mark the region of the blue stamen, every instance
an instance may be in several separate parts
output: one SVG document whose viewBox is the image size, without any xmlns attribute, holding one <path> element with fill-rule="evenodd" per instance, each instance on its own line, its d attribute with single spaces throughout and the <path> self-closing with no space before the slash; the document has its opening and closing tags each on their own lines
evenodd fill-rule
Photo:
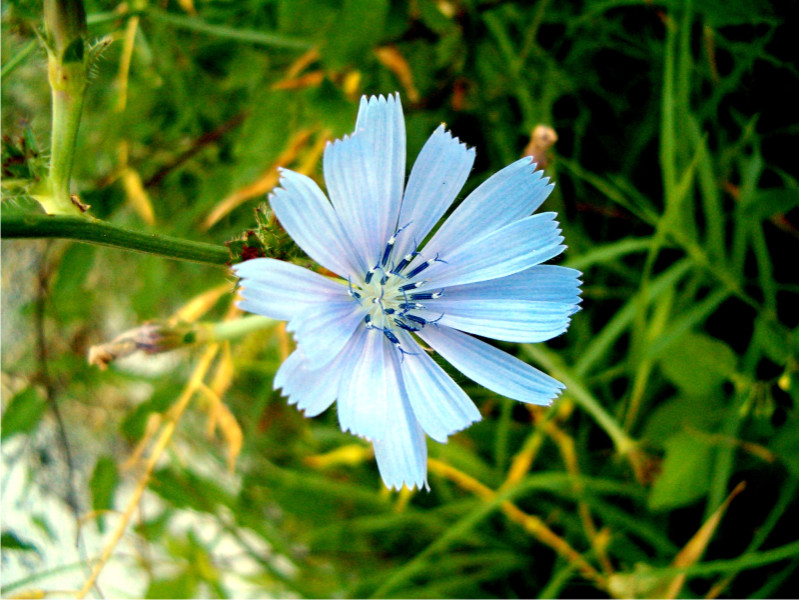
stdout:
<svg viewBox="0 0 799 600">
<path fill-rule="evenodd" d="M 440 259 L 438 253 L 435 257 L 424 262 L 415 268 L 405 276 L 409 279 L 414 277 L 426 269 L 430 266 L 435 262 L 446 262 Z"/>
<path fill-rule="evenodd" d="M 407 314 L 403 317 L 408 320 L 423 326 L 428 324 L 429 322 L 425 319 L 411 314 Z"/>
<path fill-rule="evenodd" d="M 394 321 L 398 327 L 407 331 L 414 332 L 416 332 L 420 330 L 420 329 L 414 327 L 408 324 L 407 324 L 399 319 L 394 319 Z"/>
<path fill-rule="evenodd" d="M 391 271 L 392 274 L 400 275 L 402 271 L 412 259 L 420 253 L 415 251 L 404 256 L 400 261 Z"/>
<path fill-rule="evenodd" d="M 420 310 L 425 308 L 423 304 L 419 303 L 411 302 L 400 303 L 400 307 L 403 311 L 416 310 Z"/>
<path fill-rule="evenodd" d="M 428 300 L 435 299 L 439 298 L 443 296 L 443 290 L 435 292 L 425 292 L 413 294 L 409 295 L 411 300 Z"/>
<path fill-rule="evenodd" d="M 399 340 L 393 332 L 389 329 L 384 329 L 382 330 L 387 339 L 393 344 L 399 348 L 400 346 L 400 342 Z"/>
<path fill-rule="evenodd" d="M 415 289 L 422 286 L 425 282 L 413 282 L 415 283 L 411 283 L 400 286 L 399 290 L 404 291 Z"/>
<path fill-rule="evenodd" d="M 410 225 L 410 222 L 396 230 L 395 232 L 388 241 L 385 248 L 380 262 L 380 266 L 385 267 L 390 257 L 392 251 L 396 242 L 397 235 L 403 230 Z"/>
<path fill-rule="evenodd" d="M 389 258 L 394 246 L 396 240 L 395 236 L 392 236 L 387 243 L 382 256 L 380 265 L 385 266 Z"/>
</svg>

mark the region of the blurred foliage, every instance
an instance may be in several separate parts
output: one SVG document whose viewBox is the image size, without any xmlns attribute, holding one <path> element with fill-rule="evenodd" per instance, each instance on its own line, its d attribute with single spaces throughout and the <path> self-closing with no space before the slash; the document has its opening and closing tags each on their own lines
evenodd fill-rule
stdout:
<svg viewBox="0 0 799 600">
<path fill-rule="evenodd" d="M 73 188 L 95 216 L 135 229 L 264 251 L 251 237 L 269 218 L 255 213 L 283 165 L 321 179 L 320 157 L 325 141 L 352 130 L 360 93 L 403 93 L 410 160 L 440 121 L 478 152 L 466 192 L 522 153 L 536 124 L 551 125 L 560 139 L 542 160 L 558 185 L 546 208 L 559 212 L 569 247 L 563 263 L 584 270 L 585 300 L 567 335 L 546 345 L 506 347 L 547 368 L 570 387 L 552 409 L 527 409 L 458 378 L 480 407 L 485 420 L 443 445 L 430 442 L 430 492 L 390 494 L 383 488 L 366 446 L 339 431 L 334 410 L 308 421 L 272 389 L 272 376 L 291 345 L 282 327 L 268 328 L 228 344 L 118 362 L 104 372 L 86 363 L 88 349 L 150 319 L 233 320 L 231 277 L 226 270 L 68 242 L 3 241 L 3 461 L 27 472 L 27 488 L 43 487 L 72 507 L 86 535 L 98 528 L 105 543 L 128 503 L 159 435 L 168 442 L 128 533 L 138 551 L 119 556 L 134 583 L 99 577 L 106 595 L 161 597 L 647 597 L 780 597 L 796 593 L 799 546 L 796 519 L 799 466 L 799 200 L 795 155 L 796 117 L 783 100 L 799 96 L 794 29 L 781 2 L 745 0 L 551 2 L 476 0 L 199 0 L 111 2 L 88 0 L 89 35 L 115 39 L 94 68 L 78 142 Z M 43 166 L 38 141 L 49 139 L 49 99 L 44 54 L 34 33 L 41 28 L 40 2 L 8 0 L 2 4 L 3 213 L 37 210 L 25 190 Z M 3 595 L 50 586 L 48 578 L 63 566 L 42 559 L 54 516 L 28 505 L 32 530 L 3 519 L 3 562 L 17 577 L 3 577 Z M 77 589 L 87 577 L 79 569 L 71 573 Z M 71 451 L 65 455 L 58 428 L 66 434 Z"/>
</svg>

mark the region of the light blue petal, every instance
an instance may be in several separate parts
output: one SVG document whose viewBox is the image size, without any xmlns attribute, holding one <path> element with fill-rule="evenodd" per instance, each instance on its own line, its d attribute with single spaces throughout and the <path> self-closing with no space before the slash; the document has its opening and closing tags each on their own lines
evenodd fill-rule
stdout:
<svg viewBox="0 0 799 600">
<path fill-rule="evenodd" d="M 342 222 L 345 223 L 359 258 L 361 267 L 360 274 L 377 264 L 388 240 L 394 232 L 400 209 L 405 163 L 405 132 L 401 106 L 397 97 L 363 99 L 356 131 L 352 136 L 329 143 L 324 152 L 323 165 L 327 189 L 334 207 Z"/>
<path fill-rule="evenodd" d="M 336 300 L 349 299 L 346 286 L 335 282 L 323 276 L 293 264 L 269 258 L 256 258 L 231 267 L 236 275 L 242 279 L 242 287 L 240 293 L 243 299 L 236 304 L 244 310 L 279 320 L 289 320 L 308 307 Z"/>
<path fill-rule="evenodd" d="M 573 269 L 552 265 L 539 265 L 518 273 L 495 280 L 445 288 L 443 297 L 425 302 L 429 311 L 419 315 L 431 321 L 444 314 L 437 323 L 481 336 L 507 341 L 528 343 L 544 341 L 561 334 L 568 328 L 570 316 L 579 310 L 580 272 Z"/>
<path fill-rule="evenodd" d="M 348 431 L 372 441 L 381 440 L 385 437 L 389 421 L 395 418 L 389 410 L 388 403 L 396 385 L 391 374 L 391 361 L 396 350 L 380 331 L 362 326 L 356 331 L 356 336 L 363 338 L 362 350 L 359 356 L 353 356 L 349 363 L 341 366 L 347 374 L 340 382 L 337 407 L 340 426 L 343 431 Z"/>
<path fill-rule="evenodd" d="M 386 97 L 380 96 L 367 98 L 362 96 L 357 118 L 355 131 L 366 138 L 371 149 L 372 164 L 376 172 L 378 185 L 378 196 L 384 203 L 381 211 L 378 215 L 379 221 L 377 226 L 383 243 L 393 234 L 397 224 L 397 219 L 402 201 L 405 177 L 406 151 L 406 140 L 405 123 L 399 93 Z"/>
<path fill-rule="evenodd" d="M 284 394 L 289 398 L 289 403 L 294 404 L 309 417 L 315 416 L 328 408 L 336 398 L 344 381 L 350 377 L 354 365 L 363 353 L 365 341 L 365 328 L 360 328 L 347 339 L 342 349 L 326 364 L 320 367 L 312 367 L 305 356 L 305 348 L 301 346 L 284 361 L 276 374 L 273 384 L 275 389 L 282 389 Z"/>
<path fill-rule="evenodd" d="M 309 368 L 317 368 L 327 363 L 335 357 L 352 335 L 359 323 L 363 321 L 364 314 L 361 308 L 349 298 L 344 300 L 314 305 L 303 311 L 289 322 L 287 330 L 293 334 L 297 343 L 303 350 Z"/>
<path fill-rule="evenodd" d="M 270 194 L 269 201 L 276 216 L 286 231 L 299 246 L 315 261 L 329 270 L 340 275 L 345 279 L 363 270 L 357 261 L 357 257 L 348 236 L 332 206 L 314 181 L 305 176 L 282 168 L 281 173 L 280 186 Z"/>
<path fill-rule="evenodd" d="M 388 488 L 399 490 L 404 486 L 410 488 L 429 489 L 427 482 L 427 448 L 424 433 L 416 419 L 400 377 L 394 376 L 394 385 L 388 398 L 388 407 L 391 412 L 391 422 L 384 439 L 374 442 L 375 457 L 381 477 Z M 394 373 L 398 368 L 396 354 L 392 362 Z"/>
<path fill-rule="evenodd" d="M 383 209 L 382 202 L 378 195 L 378 186 L 368 143 L 363 137 L 358 134 L 328 143 L 324 151 L 323 164 L 326 185 L 329 196 L 337 214 L 346 227 L 356 253 L 359 266 L 358 274 L 364 273 L 375 264 L 385 242 L 377 229 L 378 215 Z"/>
<path fill-rule="evenodd" d="M 435 319 L 434 313 L 444 314 L 436 323 L 481 336 L 505 341 L 534 343 L 548 340 L 565 332 L 570 322 L 570 316 L 578 310 L 576 304 L 509 300 L 493 300 L 457 301 L 451 302 L 443 300 L 428 302 L 430 320 Z"/>
<path fill-rule="evenodd" d="M 560 254 L 566 247 L 559 244 L 563 241 L 558 224 L 555 220 L 556 214 L 551 212 L 525 217 L 487 235 L 475 238 L 476 231 L 472 233 L 474 241 L 463 245 L 453 251 L 441 252 L 440 257 L 441 261 L 433 263 L 424 273 L 427 281 L 419 290 L 426 290 L 495 279 L 513 274 L 529 268 Z"/>
<path fill-rule="evenodd" d="M 442 124 L 435 131 L 424 145 L 413 166 L 406 189 L 399 220 L 399 226 L 410 224 L 406 230 L 398 237 L 394 252 L 397 261 L 417 247 L 425 238 L 450 206 L 466 181 L 471 170 L 475 157 L 475 152 L 449 133 Z"/>
<path fill-rule="evenodd" d="M 276 375 L 274 381 L 275 389 L 283 388 L 283 392 L 288 398 L 288 403 L 297 405 L 298 409 L 304 411 L 306 417 L 313 417 L 323 413 L 336 399 L 336 378 L 340 376 L 340 372 L 335 361 L 326 367 L 318 370 L 308 370 L 302 351 L 297 349 L 283 362 Z"/>
<path fill-rule="evenodd" d="M 401 371 L 408 398 L 414 414 L 422 428 L 431 438 L 443 443 L 447 441 L 448 436 L 467 427 L 472 423 L 481 420 L 481 414 L 473 402 L 466 394 L 428 355 L 407 333 L 400 332 L 403 345 L 409 353 L 405 355 L 401 365 Z"/>
<path fill-rule="evenodd" d="M 551 192 L 555 184 L 549 184 L 549 179 L 542 177 L 543 171 L 535 171 L 536 166 L 530 157 L 525 157 L 506 167 L 489 178 L 469 195 L 439 229 L 424 249 L 424 255 L 431 257 L 446 250 L 450 251 L 471 240 L 477 231 L 483 234 L 492 232 L 528 215 L 537 210 Z"/>
<path fill-rule="evenodd" d="M 515 274 L 492 280 L 447 287 L 444 298 L 451 301 L 458 300 L 496 300 L 507 299 L 545 301 L 575 304 L 579 302 L 581 271 L 557 265 L 538 265 Z"/>
<path fill-rule="evenodd" d="M 527 403 L 547 405 L 556 397 L 565 386 L 554 379 L 509 354 L 459 331 L 445 327 L 428 326 L 416 334 L 437 351 L 445 359 L 466 376 L 483 386 L 501 395 Z"/>
</svg>

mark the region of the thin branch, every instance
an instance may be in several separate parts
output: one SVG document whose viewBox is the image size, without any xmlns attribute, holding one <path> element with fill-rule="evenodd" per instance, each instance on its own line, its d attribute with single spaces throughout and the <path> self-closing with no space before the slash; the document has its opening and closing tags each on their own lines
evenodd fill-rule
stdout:
<svg viewBox="0 0 799 600">
<path fill-rule="evenodd" d="M 229 132 L 239 126 L 247 116 L 247 112 L 243 112 L 236 115 L 212 131 L 204 133 L 195 140 L 189 148 L 170 162 L 162 167 L 154 174 L 145 181 L 144 186 L 148 188 L 159 185 L 168 174 L 195 155 L 207 146 L 217 141 L 223 137 Z"/>
</svg>

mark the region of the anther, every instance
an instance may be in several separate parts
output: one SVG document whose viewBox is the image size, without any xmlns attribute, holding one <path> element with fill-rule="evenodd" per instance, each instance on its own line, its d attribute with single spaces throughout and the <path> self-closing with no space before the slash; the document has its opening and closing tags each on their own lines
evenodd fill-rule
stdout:
<svg viewBox="0 0 799 600">
<path fill-rule="evenodd" d="M 416 332 L 420 330 L 420 329 L 408 324 L 404 322 L 400 319 L 394 319 L 395 324 L 402 329 L 411 332 Z M 404 317 L 406 318 L 409 316 L 407 315 Z"/>
<path fill-rule="evenodd" d="M 408 291 L 420 287 L 425 283 L 424 281 L 420 281 L 420 282 L 409 283 L 399 287 L 399 290 L 405 292 L 403 291 Z"/>
<path fill-rule="evenodd" d="M 406 277 L 410 279 L 414 277 L 426 269 L 439 259 L 437 255 L 435 258 L 426 261 L 422 263 L 407 274 Z"/>
<path fill-rule="evenodd" d="M 403 316 L 405 317 L 404 318 L 410 321 L 418 324 L 422 326 L 427 325 L 429 322 L 425 319 L 411 314 L 407 314 Z"/>
<path fill-rule="evenodd" d="M 428 300 L 440 298 L 444 295 L 443 290 L 435 292 L 425 292 L 413 294 L 409 295 L 411 300 Z"/>
<path fill-rule="evenodd" d="M 404 256 L 397 265 L 393 268 L 391 272 L 395 274 L 399 275 L 408 263 L 420 253 L 414 251 Z"/>
<path fill-rule="evenodd" d="M 396 242 L 397 236 L 400 232 L 410 225 L 410 221 L 409 223 L 403 226 L 396 230 L 394 234 L 390 237 L 387 243 L 385 248 L 381 259 L 380 266 L 385 267 L 389 259 L 394 246 Z"/>
<path fill-rule="evenodd" d="M 387 339 L 393 344 L 399 348 L 400 346 L 400 342 L 399 340 L 393 332 L 389 329 L 384 329 L 382 330 Z"/>
<path fill-rule="evenodd" d="M 420 310 L 425 308 L 424 304 L 413 302 L 403 302 L 399 306 L 402 310 L 406 312 L 410 310 Z"/>
</svg>

